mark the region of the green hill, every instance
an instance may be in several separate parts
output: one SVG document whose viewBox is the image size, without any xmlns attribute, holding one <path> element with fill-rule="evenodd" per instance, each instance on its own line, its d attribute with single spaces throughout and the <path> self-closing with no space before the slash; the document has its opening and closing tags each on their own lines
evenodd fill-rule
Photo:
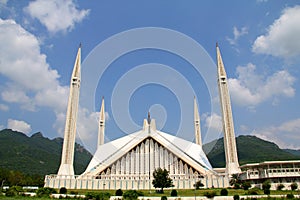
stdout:
<svg viewBox="0 0 300 200">
<path fill-rule="evenodd" d="M 33 134 L 31 137 L 26 136 L 25 134 L 7 129 L 0 131 L 0 168 L 19 171 L 25 174 L 36 174 L 41 175 L 52 174 L 56 174 L 58 170 L 60 162 L 63 138 L 56 138 L 52 140 L 46 138 L 40 133 Z M 293 160 L 300 159 L 299 150 L 281 149 L 275 144 L 261 139 L 254 136 L 247 136 L 243 135 L 236 138 L 237 143 L 238 155 L 240 164 L 268 161 L 277 160 Z M 225 158 L 223 138 L 204 144 L 203 148 L 213 167 L 225 167 Z M 75 174 L 81 174 L 86 168 L 92 156 L 83 146 L 76 144 L 75 147 L 75 157 L 74 162 Z"/>
<path fill-rule="evenodd" d="M 267 161 L 282 160 L 293 160 L 300 159 L 300 155 L 296 155 L 296 153 L 292 154 L 291 151 L 285 149 L 285 150 L 281 149 L 274 143 L 266 141 L 254 136 L 242 135 L 236 138 L 239 162 L 241 165 L 248 163 L 251 163 Z M 211 142 L 204 145 L 203 149 L 211 163 L 213 167 L 225 167 L 225 160 L 224 145 L 223 138 L 219 139 Z"/>
<path fill-rule="evenodd" d="M 61 156 L 63 138 L 56 138 L 52 140 L 47 138 L 43 137 L 42 133 L 36 133 L 29 137 L 22 133 L 8 129 L 5 129 L 0 132 L 0 168 L 19 171 L 23 172 L 25 174 L 36 174 L 40 175 L 53 174 L 57 173 L 59 167 Z M 75 174 L 79 174 L 83 172 L 91 159 L 92 155 L 80 145 L 76 143 L 75 147 L 75 151 L 74 166 Z"/>
</svg>

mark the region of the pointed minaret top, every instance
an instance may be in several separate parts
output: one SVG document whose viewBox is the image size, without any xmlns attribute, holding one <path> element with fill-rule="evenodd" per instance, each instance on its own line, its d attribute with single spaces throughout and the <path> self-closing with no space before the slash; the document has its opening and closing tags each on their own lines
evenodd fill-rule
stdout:
<svg viewBox="0 0 300 200">
<path fill-rule="evenodd" d="M 200 119 L 197 103 L 196 97 L 194 95 L 194 120 L 195 136 L 195 140 L 196 144 L 200 145 L 202 147 L 201 131 L 200 120 Z"/>
<path fill-rule="evenodd" d="M 151 121 L 150 112 L 148 112 L 148 116 L 147 121 L 150 126 Z"/>
<path fill-rule="evenodd" d="M 220 50 L 218 44 L 219 43 L 216 43 L 217 59 L 218 76 L 218 78 L 222 77 L 226 77 L 226 74 L 224 66 L 221 55 Z"/>
<path fill-rule="evenodd" d="M 100 121 L 105 121 L 105 110 L 104 105 L 105 107 L 104 102 L 104 97 L 102 97 L 102 102 L 100 112 Z"/>
<path fill-rule="evenodd" d="M 75 63 L 74 66 L 72 76 L 72 78 L 75 78 L 76 77 L 80 79 L 81 75 L 81 44 L 78 49 L 78 50 Z"/>
</svg>

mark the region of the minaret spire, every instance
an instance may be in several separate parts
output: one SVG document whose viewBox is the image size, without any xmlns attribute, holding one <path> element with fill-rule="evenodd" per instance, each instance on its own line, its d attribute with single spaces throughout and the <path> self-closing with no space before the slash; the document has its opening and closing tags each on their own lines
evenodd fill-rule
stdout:
<svg viewBox="0 0 300 200">
<path fill-rule="evenodd" d="M 235 136 L 232 114 L 231 104 L 227 81 L 227 77 L 223 63 L 221 55 L 219 48 L 217 43 L 216 48 L 217 56 L 218 78 L 218 82 L 220 101 L 221 105 L 222 117 L 224 137 L 224 144 L 226 163 L 226 172 L 229 176 L 230 175 L 242 172 L 241 171 L 239 167 L 237 152 Z"/>
<path fill-rule="evenodd" d="M 105 127 L 105 110 L 104 97 L 102 97 L 102 102 L 100 112 L 99 122 L 98 137 L 98 146 L 103 145 L 104 143 Z"/>
<path fill-rule="evenodd" d="M 201 131 L 200 118 L 197 104 L 196 97 L 194 97 L 194 122 L 195 134 L 195 138 L 196 144 L 200 145 L 202 147 Z"/>
<path fill-rule="evenodd" d="M 70 90 L 67 110 L 65 128 L 64 135 L 64 139 L 62 153 L 61 164 L 57 175 L 61 175 L 74 176 L 74 169 L 73 165 L 74 155 L 74 151 L 76 132 L 76 127 L 78 107 L 79 98 L 79 94 L 81 74 L 81 46 L 79 46 L 77 54 L 76 59 L 73 70 L 70 85 Z"/>
</svg>

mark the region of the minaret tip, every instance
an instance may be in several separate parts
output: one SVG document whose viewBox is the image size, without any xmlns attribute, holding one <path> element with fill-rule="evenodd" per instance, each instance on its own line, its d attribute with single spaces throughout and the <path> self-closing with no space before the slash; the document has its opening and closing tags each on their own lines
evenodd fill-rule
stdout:
<svg viewBox="0 0 300 200">
<path fill-rule="evenodd" d="M 151 121 L 150 112 L 148 112 L 148 116 L 147 121 L 149 125 Z"/>
<path fill-rule="evenodd" d="M 216 42 L 216 47 L 218 47 L 218 42 Z"/>
<path fill-rule="evenodd" d="M 79 48 L 83 47 L 82 46 L 82 43 L 80 41 Z"/>
</svg>

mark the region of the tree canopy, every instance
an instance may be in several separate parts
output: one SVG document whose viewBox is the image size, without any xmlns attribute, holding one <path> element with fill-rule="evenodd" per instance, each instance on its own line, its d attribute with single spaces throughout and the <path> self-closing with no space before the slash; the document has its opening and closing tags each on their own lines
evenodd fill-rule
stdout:
<svg viewBox="0 0 300 200">
<path fill-rule="evenodd" d="M 152 183 L 155 188 L 160 188 L 161 193 L 163 193 L 163 189 L 166 188 L 172 187 L 173 186 L 173 182 L 171 178 L 169 176 L 169 171 L 165 169 L 157 168 L 153 173 L 154 181 L 153 179 Z"/>
</svg>

